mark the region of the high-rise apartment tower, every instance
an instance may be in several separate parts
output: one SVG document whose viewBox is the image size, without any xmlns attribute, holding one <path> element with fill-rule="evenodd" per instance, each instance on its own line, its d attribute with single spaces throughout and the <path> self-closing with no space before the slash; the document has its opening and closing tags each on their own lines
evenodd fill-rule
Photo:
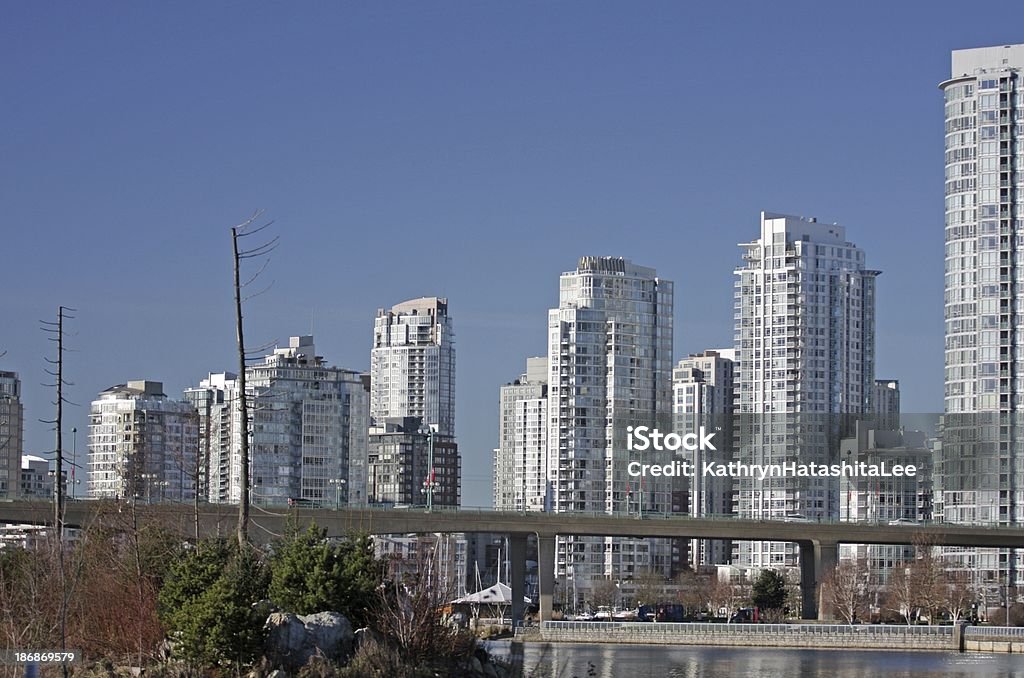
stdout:
<svg viewBox="0 0 1024 678">
<path fill-rule="evenodd" d="M 1024 44 L 953 51 L 950 78 L 939 85 L 944 95 L 945 125 L 945 410 L 942 450 L 935 469 L 936 511 L 944 521 L 1014 525 L 1024 522 L 1024 311 L 1024 63 Z M 946 548 L 947 555 L 962 553 L 965 567 L 979 576 L 978 587 L 1022 586 L 1022 559 L 993 549 L 966 551 Z"/>
<path fill-rule="evenodd" d="M 746 264 L 736 270 L 736 321 L 737 461 L 750 464 L 801 463 L 834 463 L 838 458 L 839 439 L 849 428 L 848 416 L 870 414 L 874 389 L 875 333 L 875 278 L 879 272 L 866 269 L 864 252 L 847 240 L 844 227 L 793 216 L 761 213 L 760 238 L 742 245 Z M 740 517 L 759 519 L 830 519 L 839 516 L 839 491 L 837 479 L 824 477 L 743 477 L 737 480 L 737 512 Z M 777 567 L 796 564 L 798 552 L 794 544 L 773 542 L 736 542 L 738 564 L 751 567 Z"/>
<path fill-rule="evenodd" d="M 548 314 L 548 479 L 551 484 L 551 510 L 558 512 L 593 511 L 612 513 L 671 512 L 672 488 L 668 479 L 631 477 L 627 470 L 630 462 L 658 463 L 658 453 L 627 450 L 628 426 L 648 426 L 666 432 L 671 430 L 673 323 L 673 283 L 659 278 L 654 269 L 640 266 L 620 257 L 581 257 L 576 270 L 561 274 L 559 305 Z M 568 538 L 557 541 L 556 574 L 574 577 L 578 586 L 587 587 L 601 577 L 627 577 L 647 567 L 667 574 L 672 561 L 667 540 Z"/>
</svg>

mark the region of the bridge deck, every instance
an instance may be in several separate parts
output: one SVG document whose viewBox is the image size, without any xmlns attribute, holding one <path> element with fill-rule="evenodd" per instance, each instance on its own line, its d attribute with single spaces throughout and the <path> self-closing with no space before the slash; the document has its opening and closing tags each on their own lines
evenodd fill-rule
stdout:
<svg viewBox="0 0 1024 678">
<path fill-rule="evenodd" d="M 438 509 L 428 512 L 422 508 L 394 509 L 360 508 L 298 508 L 253 506 L 251 535 L 255 541 L 267 541 L 282 533 L 289 518 L 301 525 L 314 521 L 334 536 L 354 532 L 385 534 L 452 532 L 526 533 L 541 536 L 601 536 L 723 539 L 876 544 L 908 544 L 921 537 L 937 545 L 977 547 L 1024 548 L 1024 527 L 933 524 L 897 525 L 832 522 L 763 521 L 732 518 L 692 518 L 684 516 L 652 514 L 637 516 L 598 514 L 525 512 L 502 512 L 473 509 Z M 0 523 L 46 524 L 53 519 L 51 502 L 12 501 L 0 503 Z M 194 507 L 190 504 L 138 504 L 139 515 L 156 518 L 188 535 L 194 531 Z M 236 505 L 199 504 L 200 533 L 204 535 L 232 535 L 239 511 Z M 117 512 L 119 504 L 112 501 L 68 501 L 66 519 L 68 526 L 84 526 L 102 512 Z"/>
</svg>

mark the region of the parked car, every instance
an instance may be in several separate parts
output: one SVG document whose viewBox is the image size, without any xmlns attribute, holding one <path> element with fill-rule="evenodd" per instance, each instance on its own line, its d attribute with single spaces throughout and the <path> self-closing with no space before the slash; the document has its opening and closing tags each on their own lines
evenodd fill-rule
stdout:
<svg viewBox="0 0 1024 678">
<path fill-rule="evenodd" d="M 759 619 L 758 609 L 752 607 L 750 608 L 742 608 L 738 610 L 730 616 L 729 621 L 731 623 L 758 623 Z"/>
</svg>

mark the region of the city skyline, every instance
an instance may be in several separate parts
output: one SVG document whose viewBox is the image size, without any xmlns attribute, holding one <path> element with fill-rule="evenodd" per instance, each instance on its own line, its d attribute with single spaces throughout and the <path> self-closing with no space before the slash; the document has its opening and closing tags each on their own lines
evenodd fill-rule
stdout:
<svg viewBox="0 0 1024 678">
<path fill-rule="evenodd" d="M 941 161 L 935 144 L 942 134 L 941 95 L 934 85 L 947 77 L 951 49 L 1019 41 L 1009 28 L 946 26 L 939 8 L 925 17 L 909 9 L 887 8 L 885 21 L 825 12 L 825 26 L 843 21 L 849 32 L 807 42 L 808 30 L 825 10 L 808 10 L 788 23 L 757 9 L 729 24 L 737 43 L 751 44 L 766 30 L 774 30 L 776 49 L 719 50 L 720 38 L 701 38 L 700 22 L 723 26 L 733 18 L 704 7 L 691 15 L 667 9 L 655 19 L 604 11 L 543 10 L 546 25 L 527 23 L 528 12 L 500 16 L 530 39 L 512 39 L 493 14 L 418 10 L 384 16 L 358 10 L 325 19 L 304 48 L 275 31 L 274 11 L 261 9 L 235 27 L 230 10 L 208 10 L 209 33 L 195 36 L 195 48 L 179 54 L 172 36 L 193 24 L 142 11 L 115 26 L 113 13 L 91 12 L 82 31 L 42 8 L 18 8 L 2 31 L 19 67 L 0 75 L 15 104 L 7 108 L 13 135 L 1 184 L 9 211 L 5 240 L 10 278 L 27 284 L 4 308 L 0 369 L 18 372 L 23 382 L 26 453 L 51 450 L 49 392 L 40 386 L 48 345 L 36 327 L 62 303 L 78 308 L 67 366 L 72 382 L 66 428 L 86 429 L 87 403 L 96 393 L 127 378 L 157 378 L 175 395 L 207 373 L 232 367 L 228 227 L 255 207 L 266 206 L 285 242 L 268 270 L 276 285 L 246 309 L 255 344 L 313 331 L 334 364 L 366 371 L 373 313 L 394 300 L 430 295 L 449 297 L 459 330 L 458 419 L 466 504 L 488 504 L 498 407 L 496 387 L 520 371 L 523 357 L 544 352 L 544 314 L 557 303 L 549 279 L 583 255 L 624 256 L 653 267 L 679 286 L 673 359 L 729 342 L 735 243 L 747 240 L 761 208 L 798 213 L 847 224 L 880 270 L 878 374 L 901 379 L 905 410 L 938 412 L 942 409 Z M 225 52 L 227 25 L 250 39 L 273 34 L 294 54 L 241 61 Z M 264 74 L 317 73 L 314 64 L 336 69 L 338 90 L 362 99 L 352 108 L 312 75 L 285 87 Z M 728 70 L 737 83 L 712 105 L 694 103 Z M 234 114 L 247 104 L 260 83 L 269 86 L 267 111 Z M 412 57 L 429 45 L 447 70 L 421 69 Z M 360 58 L 380 67 L 380 80 L 365 81 Z M 577 42 L 566 48 L 560 30 L 580 29 Z M 868 59 L 859 36 L 876 36 Z M 46 37 L 68 49 L 42 50 Z M 136 59 L 111 61 L 111 54 L 131 52 Z M 426 21 L 429 43 L 413 30 Z M 332 39 L 339 22 L 348 41 Z M 60 274 L 40 275 L 48 263 Z"/>
<path fill-rule="evenodd" d="M 176 391 L 170 388 L 165 389 L 171 398 L 177 400 L 181 400 L 181 394 L 189 389 L 194 387 L 201 379 L 202 370 L 207 370 L 206 374 L 210 374 L 209 370 L 223 370 L 225 366 L 210 365 L 203 363 L 202 366 L 198 365 L 194 375 L 190 373 L 184 380 L 185 386 L 180 391 Z M 677 345 L 673 350 L 673 365 L 679 361 L 691 356 L 689 352 L 681 350 Z M 67 437 L 69 431 L 75 420 L 73 412 L 70 416 L 66 407 L 65 412 L 65 433 Z M 336 367 L 355 372 L 360 372 L 369 375 L 373 368 L 365 368 L 361 370 L 357 368 L 353 368 L 347 365 L 339 365 Z M 488 462 L 493 461 L 493 445 L 498 442 L 497 436 L 492 431 L 492 449 L 487 451 Z M 157 363 L 148 369 L 147 374 L 155 374 L 162 377 L 163 372 Z M 31 450 L 28 446 L 28 435 L 26 435 L 26 440 L 24 454 L 33 455 L 39 454 L 40 450 Z M 287 347 L 288 343 L 288 339 L 276 342 L 273 348 Z M 490 483 L 488 483 L 485 495 L 488 500 L 492 500 L 491 493 L 493 489 Z M 28 412 L 26 408 L 26 419 L 24 428 L 28 429 L 31 422 L 27 420 L 32 413 Z M 473 482 L 479 482 L 479 478 L 471 478 L 468 483 L 464 483 L 464 488 L 467 484 L 471 488 Z M 708 350 L 708 347 L 692 347 L 692 352 Z M 372 347 L 367 347 L 368 364 L 372 362 L 372 358 L 369 358 L 372 352 Z M 24 374 L 15 369 L 13 371 L 21 378 L 23 385 L 25 378 Z M 176 375 L 167 380 L 173 383 L 177 383 L 181 379 Z M 140 375 L 120 375 L 120 381 L 123 382 L 126 377 L 138 376 Z M 82 475 L 84 476 L 87 470 L 83 462 Z M 484 505 L 480 503 L 465 504 L 472 506 Z M 480 495 L 480 491 L 471 491 L 471 494 Z M 117 388 L 117 383 L 107 388 Z M 491 387 L 493 391 L 500 383 Z M 477 450 L 472 450 L 471 454 L 477 454 Z M 112 381 L 117 382 L 118 378 L 114 377 Z M 65 444 L 65 451 L 68 447 L 67 442 Z M 458 406 L 454 409 L 458 412 Z M 493 431 L 497 431 L 496 425 Z M 85 430 L 89 429 L 87 424 Z M 901 374 L 897 376 L 903 378 Z M 539 321 L 542 325 L 543 320 Z M 46 415 L 45 411 L 41 414 Z M 463 465 L 465 468 L 465 459 Z M 86 415 L 86 423 L 88 418 Z M 683 302 L 685 305 L 685 298 Z"/>
</svg>

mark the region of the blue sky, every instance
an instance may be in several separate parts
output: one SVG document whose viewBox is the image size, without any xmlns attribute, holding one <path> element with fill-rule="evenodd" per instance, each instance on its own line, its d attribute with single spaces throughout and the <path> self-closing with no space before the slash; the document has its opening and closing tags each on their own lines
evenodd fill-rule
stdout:
<svg viewBox="0 0 1024 678">
<path fill-rule="evenodd" d="M 85 451 L 88 403 L 98 391 L 131 378 L 161 380 L 171 394 L 233 364 L 229 227 L 262 206 L 283 239 L 268 272 L 275 286 L 248 306 L 248 334 L 255 345 L 314 330 L 319 351 L 334 365 L 367 369 L 375 310 L 415 296 L 447 295 L 457 331 L 459 433 L 466 505 L 489 504 L 498 386 L 521 373 L 526 356 L 544 353 L 546 309 L 557 303 L 557 276 L 586 254 L 626 256 L 676 282 L 676 356 L 732 342 L 732 270 L 740 261 L 736 243 L 755 238 L 760 209 L 837 220 L 879 270 L 878 375 L 902 380 L 905 411 L 935 411 L 942 407 L 942 98 L 935 85 L 948 75 L 950 49 L 1024 41 L 1024 4 L 995 1 L 965 17 L 964 3 L 729 3 L 721 8 L 677 3 L 6 3 L 0 6 L 0 252 L 4 283 L 0 288 L 0 367 L 23 375 L 28 453 L 52 450 L 52 433 L 36 419 L 51 417 L 43 358 L 50 347 L 37 325 L 64 304 L 78 309 L 66 368 L 74 385 L 67 427 L 78 426 L 78 450 Z"/>
</svg>

